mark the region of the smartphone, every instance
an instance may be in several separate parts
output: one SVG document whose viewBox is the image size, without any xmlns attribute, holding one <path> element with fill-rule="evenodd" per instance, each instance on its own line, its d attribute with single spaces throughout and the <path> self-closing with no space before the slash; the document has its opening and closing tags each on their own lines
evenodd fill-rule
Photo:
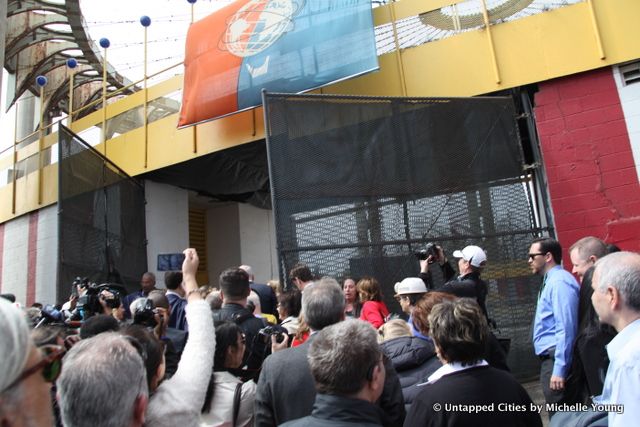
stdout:
<svg viewBox="0 0 640 427">
<path fill-rule="evenodd" d="M 182 268 L 182 264 L 184 260 L 185 256 L 183 253 L 176 253 L 172 254 L 159 254 L 157 264 L 157 271 L 180 271 Z"/>
</svg>

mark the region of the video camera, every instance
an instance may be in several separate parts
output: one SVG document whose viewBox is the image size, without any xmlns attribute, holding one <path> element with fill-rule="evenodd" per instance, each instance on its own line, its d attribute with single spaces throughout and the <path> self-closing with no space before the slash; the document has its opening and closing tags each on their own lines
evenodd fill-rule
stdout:
<svg viewBox="0 0 640 427">
<path fill-rule="evenodd" d="M 426 244 L 425 248 L 421 250 L 414 253 L 415 257 L 419 260 L 426 260 L 431 256 L 432 258 L 429 263 L 433 263 L 438 257 L 438 246 L 434 243 L 430 242 Z"/>
<path fill-rule="evenodd" d="M 118 284 L 110 283 L 105 283 L 98 285 L 94 283 L 88 283 L 87 279 L 81 279 L 80 285 L 82 289 L 85 289 L 85 294 L 78 298 L 77 307 L 83 314 L 83 319 L 103 312 L 101 301 L 103 301 L 108 308 L 118 308 L 122 302 L 120 295 L 125 293 L 124 288 Z M 103 294 L 103 291 L 108 291 L 107 295 Z"/>
</svg>

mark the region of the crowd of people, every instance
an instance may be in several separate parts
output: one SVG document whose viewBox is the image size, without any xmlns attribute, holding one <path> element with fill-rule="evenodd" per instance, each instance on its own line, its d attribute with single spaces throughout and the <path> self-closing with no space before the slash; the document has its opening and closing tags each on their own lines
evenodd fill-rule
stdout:
<svg viewBox="0 0 640 427">
<path fill-rule="evenodd" d="M 436 245 L 420 259 L 420 274 L 397 282 L 392 289 L 403 313 L 390 313 L 383 295 L 383 286 L 373 277 L 345 278 L 341 286 L 333 277 L 315 278 L 309 266 L 298 264 L 288 273 L 289 287 L 276 282 L 256 284 L 251 266 L 231 267 L 220 274 L 216 288 L 197 285 L 198 253 L 186 248 L 182 270 L 164 274 L 165 289 L 157 289 L 153 273 L 143 274 L 139 290 L 126 296 L 117 285 L 95 286 L 79 279 L 69 301 L 57 310 L 36 305 L 25 310 L 9 294 L 0 299 L 0 426 L 14 426 L 269 426 L 542 426 L 541 408 L 510 373 L 506 351 L 491 330 L 494 324 L 486 303 L 490 287 L 480 276 L 488 261 L 487 252 L 474 244 L 451 253 L 458 266 L 457 275 L 442 247 Z M 552 238 L 534 239 L 527 255 L 532 273 L 542 276 L 531 337 L 533 350 L 540 361 L 540 380 L 552 426 L 633 426 L 639 414 L 640 386 L 640 254 L 613 249 L 595 237 L 584 237 L 568 248 L 574 275 L 562 268 L 562 246 Z M 445 282 L 438 286 L 433 279 L 434 269 L 440 269 Z"/>
</svg>

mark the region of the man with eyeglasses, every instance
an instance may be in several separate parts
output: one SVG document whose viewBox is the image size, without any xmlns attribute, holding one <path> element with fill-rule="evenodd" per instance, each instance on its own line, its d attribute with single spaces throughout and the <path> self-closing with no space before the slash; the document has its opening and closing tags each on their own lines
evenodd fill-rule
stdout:
<svg viewBox="0 0 640 427">
<path fill-rule="evenodd" d="M 577 324 L 579 285 L 573 276 L 567 271 L 562 268 L 562 248 L 559 242 L 551 238 L 538 238 L 532 242 L 528 256 L 528 263 L 533 273 L 543 276 L 543 281 L 539 292 L 533 329 L 533 343 L 535 352 L 541 361 L 540 379 L 544 396 L 547 403 L 562 403 L 564 398 L 565 384 L 571 363 L 573 345 L 577 332 Z M 549 417 L 556 411 L 550 410 Z"/>
<path fill-rule="evenodd" d="M 55 346 L 42 351 L 35 347 L 30 336 L 24 313 L 8 301 L 0 298 L 0 426 L 22 426 L 49 427 L 54 425 L 50 392 L 52 383 L 60 371 L 59 367 L 60 359 L 63 353 L 62 348 Z"/>
</svg>

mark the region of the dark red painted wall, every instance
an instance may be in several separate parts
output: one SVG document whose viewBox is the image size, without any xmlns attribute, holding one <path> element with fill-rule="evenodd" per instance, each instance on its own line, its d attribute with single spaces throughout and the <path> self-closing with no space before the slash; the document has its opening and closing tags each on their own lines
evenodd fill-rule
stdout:
<svg viewBox="0 0 640 427">
<path fill-rule="evenodd" d="M 622 249 L 640 251 L 640 188 L 622 108 L 611 68 L 610 67 L 540 83 L 538 92 L 535 97 L 535 115 L 543 156 L 543 160 L 549 183 L 549 189 L 558 237 L 565 250 L 579 238 L 589 235 L 597 236 L 609 243 L 618 244 Z M 571 265 L 565 252 L 565 266 Z"/>
</svg>

